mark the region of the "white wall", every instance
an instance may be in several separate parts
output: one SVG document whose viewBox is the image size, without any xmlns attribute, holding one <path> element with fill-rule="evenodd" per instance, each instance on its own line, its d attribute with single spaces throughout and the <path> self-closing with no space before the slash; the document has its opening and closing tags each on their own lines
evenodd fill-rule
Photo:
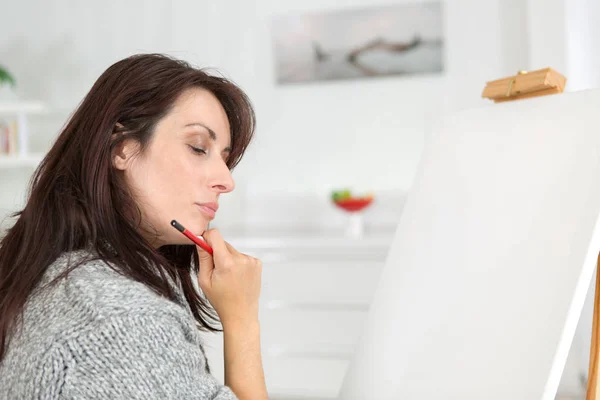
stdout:
<svg viewBox="0 0 600 400">
<path fill-rule="evenodd" d="M 567 63 L 567 22 L 565 17 L 567 8 L 566 4 L 568 0 L 528 0 L 527 3 L 529 44 L 529 58 L 530 64 L 529 69 L 533 70 L 542 68 L 551 67 L 566 75 Z"/>
<path fill-rule="evenodd" d="M 600 27 L 597 23 L 600 19 L 600 3 L 596 0 L 527 0 L 529 47 L 529 69 L 536 69 L 550 66 L 562 73 L 568 78 L 566 91 L 575 91 L 600 87 Z"/>
<path fill-rule="evenodd" d="M 600 3 L 596 0 L 570 0 L 566 11 L 567 27 L 567 69 L 570 80 L 570 90 L 582 90 L 590 88 L 600 87 L 600 26 L 597 21 L 600 21 Z"/>
</svg>

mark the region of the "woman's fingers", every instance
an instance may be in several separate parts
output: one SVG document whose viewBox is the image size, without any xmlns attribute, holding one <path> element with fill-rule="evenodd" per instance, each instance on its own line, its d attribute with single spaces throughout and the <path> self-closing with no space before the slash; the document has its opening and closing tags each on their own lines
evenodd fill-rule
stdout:
<svg viewBox="0 0 600 400">
<path fill-rule="evenodd" d="M 212 274 L 214 269 L 214 261 L 213 256 L 200 247 L 196 245 L 197 254 L 198 252 L 199 265 L 198 282 L 200 286 L 203 291 L 209 286 L 212 278 Z"/>
<path fill-rule="evenodd" d="M 213 256 L 199 246 L 196 246 L 199 260 L 199 270 L 198 281 L 201 288 L 204 291 L 211 286 L 212 277 L 215 267 L 215 263 L 214 258 L 216 254 L 222 254 L 224 247 L 226 251 L 223 241 L 218 231 L 213 229 L 205 232 L 202 237 L 203 237 L 207 244 L 213 248 Z"/>
<path fill-rule="evenodd" d="M 258 302 L 260 294 L 262 263 L 256 258 L 239 252 L 232 246 L 223 240 L 219 232 L 215 228 L 205 232 L 203 236 L 207 242 L 213 249 L 213 258 L 202 250 L 198 250 L 201 260 L 199 279 L 200 287 L 219 315 L 222 322 L 235 321 L 245 318 L 258 318 Z M 207 269 L 202 266 L 203 261 L 207 263 Z"/>
<path fill-rule="evenodd" d="M 215 229 L 211 229 L 204 232 L 203 237 L 208 244 L 213 248 L 213 253 L 215 254 L 219 253 L 220 254 L 225 254 L 227 251 L 226 243 L 223 239 L 219 231 Z"/>
</svg>

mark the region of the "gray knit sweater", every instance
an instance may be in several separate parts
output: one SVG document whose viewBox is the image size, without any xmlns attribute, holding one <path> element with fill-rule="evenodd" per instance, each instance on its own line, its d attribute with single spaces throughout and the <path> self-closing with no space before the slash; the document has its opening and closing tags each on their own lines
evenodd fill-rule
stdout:
<svg viewBox="0 0 600 400">
<path fill-rule="evenodd" d="M 11 339 L 5 358 L 0 364 L 0 399 L 209 399 L 228 400 L 237 399 L 229 388 L 220 384 L 206 369 L 206 359 L 201 344 L 201 337 L 182 292 L 178 291 L 178 304 L 161 297 L 142 284 L 131 280 L 112 270 L 102 261 L 87 261 L 58 283 L 44 290 L 36 290 L 26 304 L 22 327 Z M 82 251 L 64 254 L 49 267 L 42 284 L 47 283 L 63 271 L 69 264 L 89 254 Z"/>
</svg>

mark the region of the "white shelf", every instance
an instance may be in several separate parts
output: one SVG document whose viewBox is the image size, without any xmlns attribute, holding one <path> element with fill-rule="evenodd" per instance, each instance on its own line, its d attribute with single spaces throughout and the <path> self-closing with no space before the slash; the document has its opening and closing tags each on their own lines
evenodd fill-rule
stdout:
<svg viewBox="0 0 600 400">
<path fill-rule="evenodd" d="M 0 155 L 0 169 L 15 168 L 21 168 L 26 167 L 35 168 L 42 160 L 44 155 L 41 153 L 33 153 L 33 154 L 9 156 L 4 155 Z"/>
<path fill-rule="evenodd" d="M 366 233 L 360 238 L 353 238 L 345 236 L 344 232 L 332 233 L 325 233 L 317 231 L 295 231 L 290 229 L 286 230 L 262 231 L 258 228 L 253 229 L 255 230 L 227 229 L 222 230 L 227 236 L 227 241 L 236 247 L 253 249 L 257 250 L 268 249 L 277 249 L 314 250 L 322 248 L 327 249 L 331 248 L 348 250 L 349 249 L 363 250 L 364 249 L 383 250 L 387 251 L 394 237 L 394 230 L 381 230 Z"/>
<path fill-rule="evenodd" d="M 45 103 L 37 101 L 28 101 L 8 102 L 4 102 L 0 101 L 0 114 L 4 115 L 9 114 L 25 113 L 32 114 L 40 114 L 49 113 L 50 109 Z"/>
</svg>

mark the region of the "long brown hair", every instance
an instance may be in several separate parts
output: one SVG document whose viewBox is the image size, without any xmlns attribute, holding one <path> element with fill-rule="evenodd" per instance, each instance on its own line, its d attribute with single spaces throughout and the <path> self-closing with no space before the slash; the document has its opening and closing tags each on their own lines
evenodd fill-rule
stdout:
<svg viewBox="0 0 600 400">
<path fill-rule="evenodd" d="M 255 128 L 254 110 L 246 94 L 229 80 L 193 67 L 187 63 L 161 54 L 139 54 L 116 62 L 100 76 L 65 126 L 52 147 L 34 173 L 29 186 L 27 203 L 22 210 L 11 215 L 17 221 L 0 241 L 0 362 L 5 354 L 9 338 L 16 327 L 28 297 L 39 283 L 49 265 L 63 253 L 83 249 L 91 249 L 99 258 L 116 267 L 126 276 L 143 283 L 158 293 L 172 299 L 176 297 L 166 278 L 170 277 L 180 282 L 187 300 L 200 327 L 205 330 L 218 331 L 218 318 L 208 302 L 195 290 L 191 271 L 199 268 L 195 245 L 167 245 L 155 250 L 140 234 L 140 212 L 121 176 L 112 166 L 112 151 L 123 139 L 132 138 L 138 141 L 143 153 L 158 121 L 167 114 L 180 94 L 188 88 L 199 87 L 211 91 L 223 105 L 230 123 L 232 152 L 227 164 L 231 170 L 238 164 L 252 138 Z M 111 135 L 117 131 L 123 134 Z"/>
</svg>

